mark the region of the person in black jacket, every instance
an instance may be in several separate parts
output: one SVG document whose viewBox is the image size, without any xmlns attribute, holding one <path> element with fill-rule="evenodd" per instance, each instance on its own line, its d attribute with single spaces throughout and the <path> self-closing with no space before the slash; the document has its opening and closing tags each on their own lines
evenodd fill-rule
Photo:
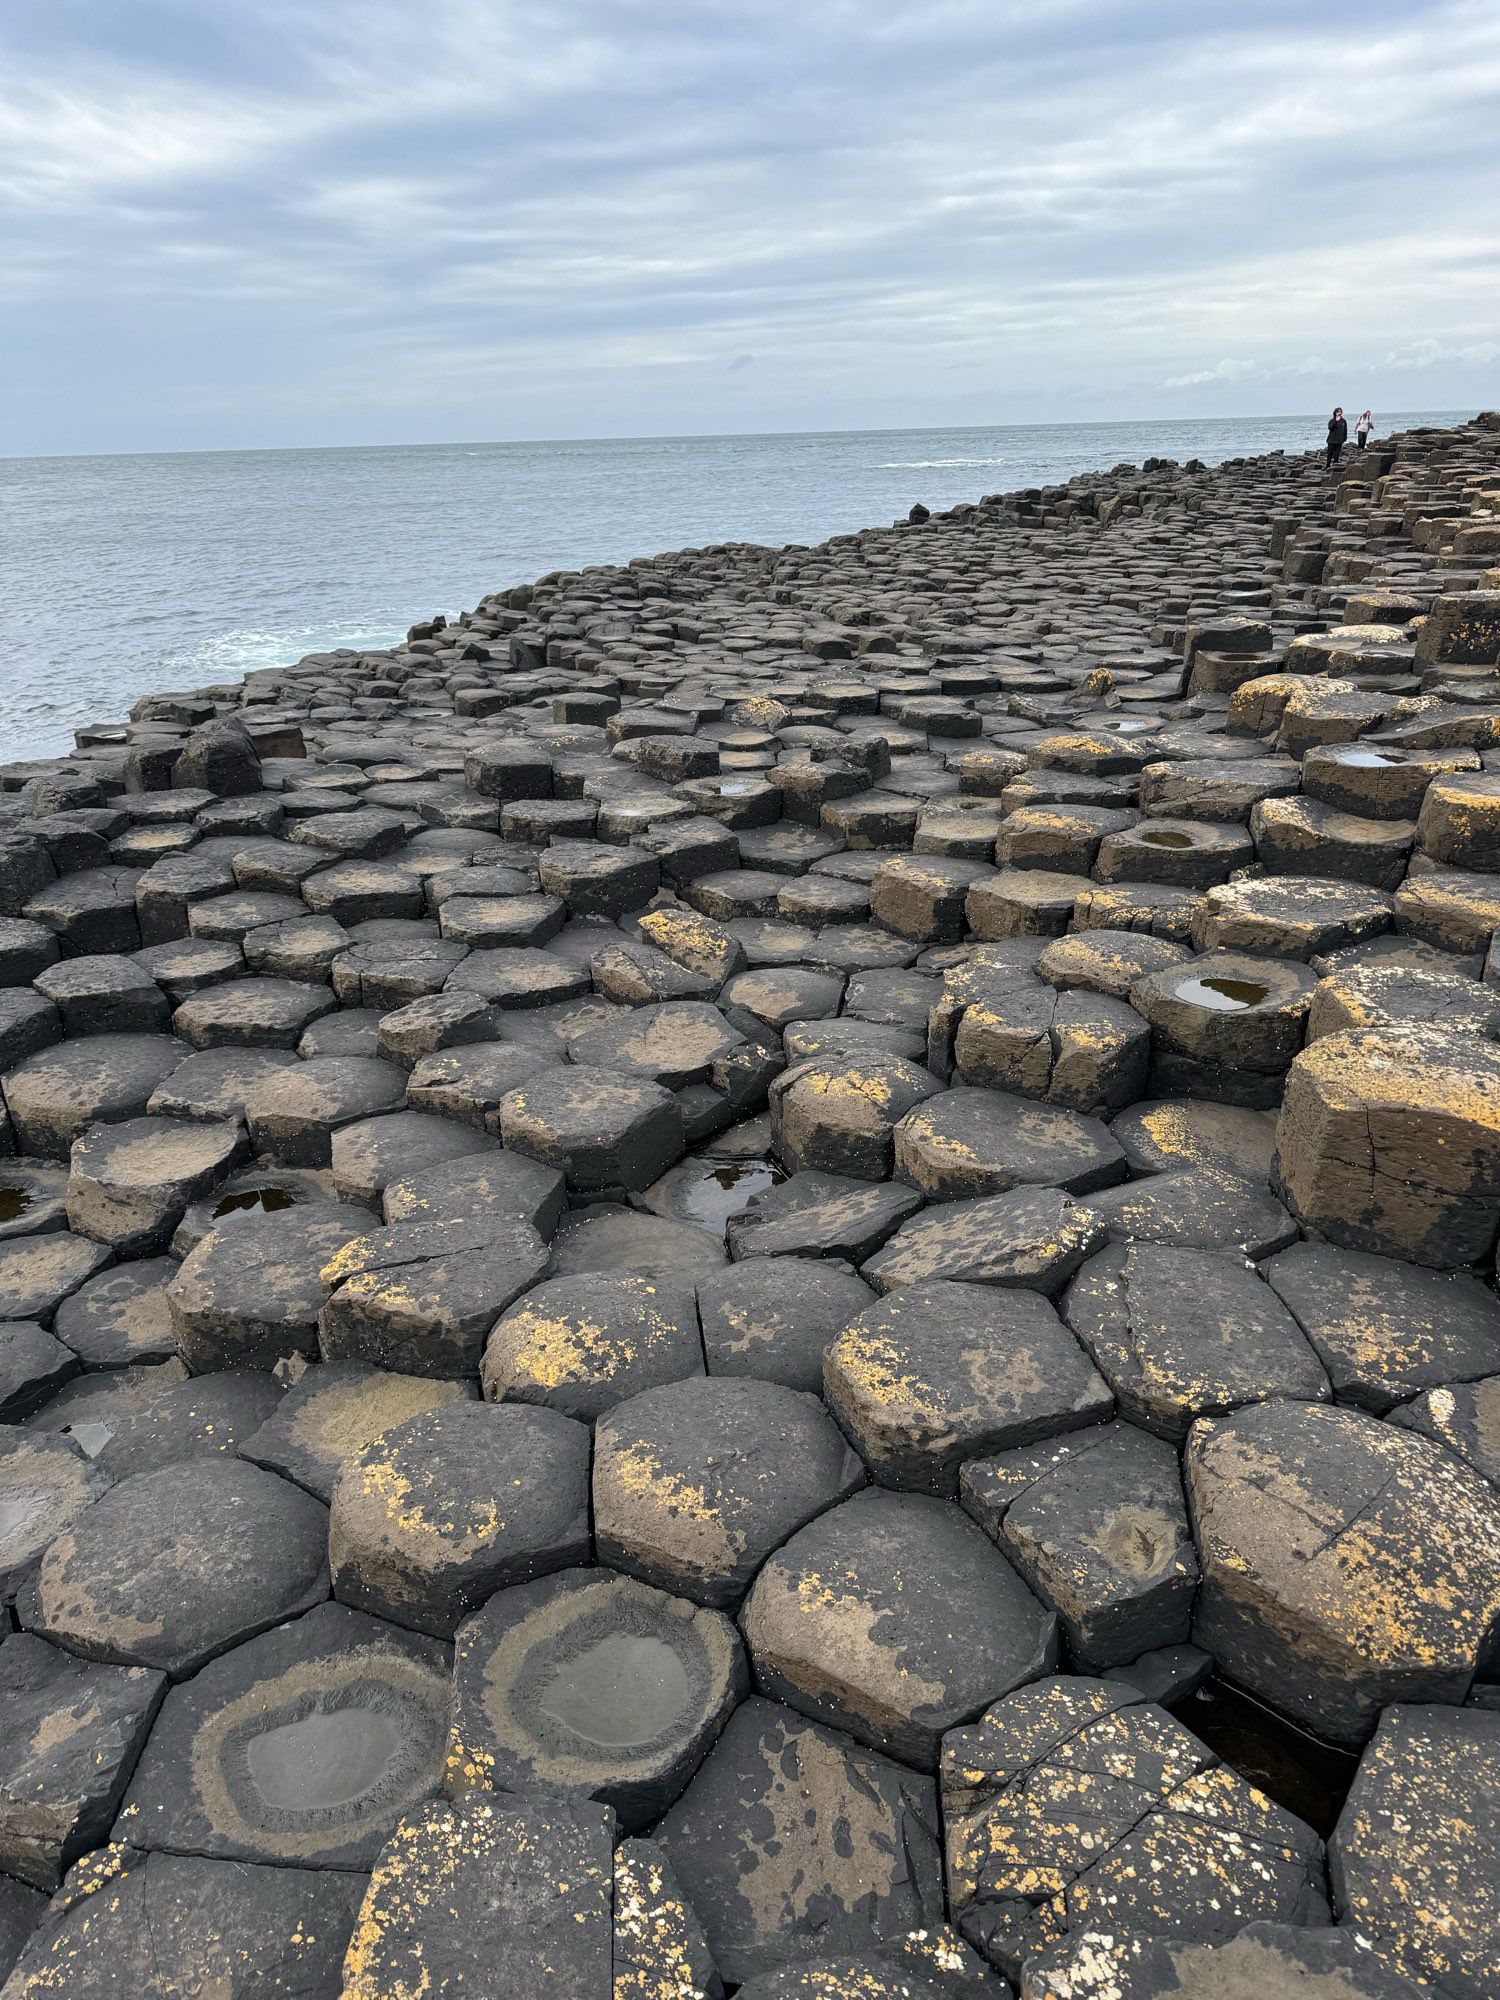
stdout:
<svg viewBox="0 0 1500 2000">
<path fill-rule="evenodd" d="M 1348 428 L 1341 406 L 1335 408 L 1328 424 L 1325 468 L 1331 468 L 1339 459 L 1348 435 Z"/>
</svg>

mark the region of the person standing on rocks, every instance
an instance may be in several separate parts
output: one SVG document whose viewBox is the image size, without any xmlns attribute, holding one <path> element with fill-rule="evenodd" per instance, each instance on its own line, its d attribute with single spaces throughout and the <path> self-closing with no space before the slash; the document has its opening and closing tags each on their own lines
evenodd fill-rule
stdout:
<svg viewBox="0 0 1500 2000">
<path fill-rule="evenodd" d="M 1357 449 L 1362 452 L 1366 449 L 1367 443 L 1373 429 L 1373 419 L 1370 411 L 1366 410 L 1357 420 L 1355 431 Z"/>
<path fill-rule="evenodd" d="M 1341 406 L 1336 406 L 1328 423 L 1325 468 L 1331 468 L 1339 459 L 1348 435 L 1348 428 Z"/>
</svg>

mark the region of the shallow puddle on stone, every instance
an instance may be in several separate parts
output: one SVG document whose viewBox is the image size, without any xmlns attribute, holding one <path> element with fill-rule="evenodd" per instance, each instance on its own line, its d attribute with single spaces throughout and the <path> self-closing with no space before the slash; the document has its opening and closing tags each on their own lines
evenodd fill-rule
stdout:
<svg viewBox="0 0 1500 2000">
<path fill-rule="evenodd" d="M 0 1184 L 0 1224 L 17 1220 L 35 1205 L 35 1197 L 31 1190 L 14 1184 Z"/>
<path fill-rule="evenodd" d="M 250 1737 L 244 1749 L 249 1776 L 268 1806 L 287 1811 L 305 1811 L 350 1805 L 383 1781 L 406 1738 L 398 1719 L 374 1709 L 353 1706 L 329 1710 L 319 1709 Z"/>
<path fill-rule="evenodd" d="M 1258 982 L 1242 980 L 1220 975 L 1209 975 L 1183 980 L 1175 989 L 1177 997 L 1194 1002 L 1213 1011 L 1243 1011 L 1268 998 L 1269 988 Z"/>
<path fill-rule="evenodd" d="M 678 1653 L 665 1641 L 652 1635 L 625 1633 L 602 1639 L 558 1666 L 538 1699 L 542 1712 L 585 1741 L 610 1749 L 632 1749 L 652 1742 L 679 1719 L 691 1693 L 688 1677 Z"/>
<path fill-rule="evenodd" d="M 1333 1831 L 1358 1763 L 1357 1755 L 1308 1734 L 1258 1700 L 1213 1675 L 1196 1692 L 1172 1706 L 1172 1713 L 1220 1758 L 1275 1801 L 1326 1837 Z"/>
<path fill-rule="evenodd" d="M 709 1159 L 701 1160 L 702 1177 L 696 1184 L 685 1187 L 677 1199 L 677 1211 L 683 1218 L 722 1235 L 729 1220 L 741 1215 L 756 1198 L 768 1192 L 787 1178 L 783 1170 L 768 1159 L 754 1159 L 741 1162 Z"/>
<path fill-rule="evenodd" d="M 296 1204 L 298 1196 L 295 1190 L 280 1186 L 270 1185 L 263 1187 L 240 1191 L 223 1197 L 212 1209 L 212 1218 L 218 1220 L 260 1213 L 272 1213 L 284 1210 Z"/>
<path fill-rule="evenodd" d="M 1341 750 L 1338 760 L 1347 765 L 1362 767 L 1375 767 L 1398 766 L 1406 761 L 1401 756 L 1364 748 Z"/>
<path fill-rule="evenodd" d="M 1139 836 L 1140 842 L 1163 848 L 1186 849 L 1194 845 L 1191 836 L 1179 831 L 1168 829 L 1143 831 Z"/>
<path fill-rule="evenodd" d="M 69 1437 L 89 1459 L 96 1457 L 112 1439 L 116 1428 L 116 1423 L 100 1419 L 87 1419 L 64 1426 L 60 1434 Z"/>
</svg>

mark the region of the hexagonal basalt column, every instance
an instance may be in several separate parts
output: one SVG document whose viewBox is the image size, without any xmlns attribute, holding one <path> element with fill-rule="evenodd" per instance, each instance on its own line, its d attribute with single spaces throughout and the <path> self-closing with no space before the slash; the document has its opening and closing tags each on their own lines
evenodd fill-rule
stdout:
<svg viewBox="0 0 1500 2000">
<path fill-rule="evenodd" d="M 759 1689 L 907 1763 L 932 1769 L 943 1732 L 1010 1689 L 1049 1670 L 1057 1656 L 1057 1624 L 974 1525 L 958 1510 L 935 1498 L 873 1490 L 857 1495 L 805 1527 L 766 1563 L 747 1600 L 742 1621 Z"/>
<path fill-rule="evenodd" d="M 963 1459 L 1100 1421 L 1112 1412 L 1113 1395 L 1049 1304 L 1035 1294 L 942 1280 L 905 1287 L 852 1320 L 827 1351 L 825 1370 L 829 1405 L 881 1485 L 952 1496 Z"/>
<path fill-rule="evenodd" d="M 439 1790 L 449 1705 L 448 1648 L 340 1605 L 326 1603 L 235 1648 L 169 1692 L 129 1790 L 122 1829 L 137 1846 L 288 1865 L 292 1870 L 368 1868 L 402 1813 Z"/>
<path fill-rule="evenodd" d="M 504 1144 L 564 1171 L 572 1190 L 595 1193 L 615 1188 L 643 1192 L 679 1158 L 685 1146 L 683 1115 L 675 1096 L 656 1084 L 632 1080 L 615 1071 L 577 1067 L 545 1072 L 527 1080 L 500 1103 L 498 1118 Z"/>
<path fill-rule="evenodd" d="M 1500 1608 L 1500 1495 L 1468 1467 L 1429 1441 L 1354 1412 L 1294 1403 L 1260 1404 L 1194 1430 L 1187 1454 L 1188 1488 L 1203 1571 L 1195 1634 L 1231 1678 L 1323 1736 L 1355 1743 L 1368 1733 L 1383 1705 L 1401 1700 L 1463 1700 Z"/>
<path fill-rule="evenodd" d="M 328 1548 L 335 1595 L 343 1602 L 438 1636 L 450 1637 L 459 1622 L 496 1590 L 588 1559 L 590 1548 L 588 1497 L 589 1438 L 586 1427 L 551 1411 L 464 1401 L 426 1411 L 373 1440 L 340 1471 L 332 1496 Z"/>
<path fill-rule="evenodd" d="M 857 1061 L 832 1059 L 810 1061 L 783 1072 L 771 1085 L 772 1128 L 777 1152 L 789 1168 L 818 1170 L 877 1181 L 890 1173 L 893 1131 L 910 1109 L 941 1090 L 940 1084 L 928 1071 L 899 1057 L 877 1057 Z"/>
<path fill-rule="evenodd" d="M 768 1554 L 805 1521 L 863 1485 L 863 1469 L 816 1398 L 775 1384 L 737 1378 L 696 1378 L 646 1392 L 610 1412 L 597 1426 L 594 1477 L 595 1528 L 600 1557 L 652 1583 L 716 1607 L 736 1603 Z"/>
<path fill-rule="evenodd" d="M 1406 1027 L 1398 1032 L 1348 1030 L 1323 1036 L 1300 1054 L 1288 1074 L 1278 1129 L 1275 1178 L 1291 1209 L 1305 1226 L 1344 1246 L 1445 1268 L 1472 1264 L 1491 1251 L 1500 1222 L 1500 1048 L 1473 1035 L 1433 1028 Z"/>
<path fill-rule="evenodd" d="M 680 1793 L 748 1686 L 740 1637 L 727 1617 L 606 1569 L 580 1568 L 498 1593 L 457 1631 L 447 1784 L 451 1796 L 475 1790 L 563 1791 L 611 1805 L 629 1827 L 656 1820 Z"/>
</svg>

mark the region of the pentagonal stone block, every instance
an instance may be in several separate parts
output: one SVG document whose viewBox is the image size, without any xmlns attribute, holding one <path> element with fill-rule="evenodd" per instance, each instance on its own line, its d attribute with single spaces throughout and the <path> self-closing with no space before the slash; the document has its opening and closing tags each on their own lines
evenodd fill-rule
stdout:
<svg viewBox="0 0 1500 2000">
<path fill-rule="evenodd" d="M 71 1228 L 124 1254 L 136 1255 L 165 1246 L 190 1203 L 201 1198 L 227 1176 L 242 1150 L 241 1136 L 233 1124 L 146 1117 L 92 1127 L 73 1142 L 68 1189 L 68 1211 Z"/>
<path fill-rule="evenodd" d="M 65 1345 L 34 1322 L 0 1321 L 0 1425 L 18 1425 L 44 1404 L 79 1370 L 78 1357 Z"/>
<path fill-rule="evenodd" d="M 326 1511 L 307 1495 L 256 1467 L 206 1458 L 135 1475 L 114 1487 L 50 1546 L 38 1569 L 32 1627 L 85 1657 L 157 1667 L 180 1679 L 250 1634 L 309 1608 L 327 1594 Z"/>
<path fill-rule="evenodd" d="M 929 941 L 951 941 L 963 937 L 965 925 L 965 897 L 972 886 L 992 873 L 988 858 L 967 860 L 931 854 L 897 856 L 881 864 L 870 884 L 870 908 L 875 919 L 903 937 Z"/>
<path fill-rule="evenodd" d="M 109 1487 L 107 1477 L 98 1473 L 80 1447 L 68 1438 L 6 1427 L 0 1430 L 0 1600 L 9 1605 L 54 1541 Z"/>
<path fill-rule="evenodd" d="M 0 1856 L 7 1871 L 38 1888 L 54 1890 L 75 1858 L 106 1840 L 119 1802 L 164 1690 L 164 1676 L 152 1670 L 88 1664 L 26 1634 L 13 1634 L 0 1649 L 0 1692 L 4 1696 L 6 1727 L 0 1746 Z"/>
<path fill-rule="evenodd" d="M 1263 1185 L 1213 1168 L 1186 1168 L 1100 1191 L 1089 1198 L 1090 1209 L 1105 1222 L 1113 1240 L 1161 1243 L 1183 1249 L 1237 1250 L 1251 1259 L 1261 1259 L 1296 1239 L 1297 1226 L 1288 1213 Z"/>
<path fill-rule="evenodd" d="M 565 1792 L 611 1805 L 627 1826 L 642 1826 L 658 1817 L 681 1792 L 748 1686 L 739 1635 L 727 1617 L 605 1569 L 583 1568 L 499 1592 L 457 1631 L 447 1783 L 451 1796 L 477 1790 Z"/>
<path fill-rule="evenodd" d="M 1061 1620 L 1072 1658 L 1086 1671 L 1097 1672 L 1188 1639 L 1198 1568 L 1182 1493 L 1177 1455 L 1171 1445 L 1125 1423 L 1110 1423 L 966 1463 L 959 1483 L 962 1504 Z"/>
<path fill-rule="evenodd" d="M 711 1375 L 753 1377 L 817 1394 L 822 1390 L 824 1351 L 842 1327 L 875 1302 L 870 1286 L 845 1268 L 808 1259 L 756 1257 L 703 1279 L 698 1286 L 698 1307 L 706 1365 Z"/>
<path fill-rule="evenodd" d="M 802 1064 L 781 1074 L 771 1085 L 772 1126 L 777 1153 L 793 1172 L 804 1169 L 877 1180 L 890 1174 L 893 1132 L 907 1112 L 942 1089 L 936 1079 L 919 1066 L 894 1056 L 857 1060 L 828 1059 Z"/>
<path fill-rule="evenodd" d="M 1107 1240 L 1107 1229 L 1089 1208 L 1059 1189 L 1025 1187 L 975 1200 L 950 1202 L 912 1217 L 862 1268 L 861 1276 L 883 1294 L 934 1280 L 955 1280 L 982 1286 L 1020 1287 L 1050 1296 L 1058 1293 L 1080 1264 Z"/>
<path fill-rule="evenodd" d="M 1034 1952 L 1061 1947 L 1107 1912 L 1109 1929 L 1167 1936 L 1180 1943 L 1217 1943 L 1257 1920 L 1308 1922 L 1320 1911 L 1323 1846 L 1312 1830 L 1249 1785 L 1168 1714 L 1122 1683 L 1059 1676 L 1009 1694 L 974 1726 L 953 1732 L 944 1743 L 941 1773 L 950 1904 L 961 1932 L 1011 1977 Z"/>
<path fill-rule="evenodd" d="M 505 1013 L 519 1013 L 551 1005 L 587 994 L 590 982 L 586 971 L 549 952 L 516 948 L 471 953 L 448 977 L 446 991 L 474 994 L 491 1006 Z"/>
<path fill-rule="evenodd" d="M 640 934 L 678 966 L 709 981 L 717 989 L 746 967 L 747 961 L 743 945 L 717 921 L 692 909 L 665 907 L 647 912 L 639 921 Z"/>
<path fill-rule="evenodd" d="M 494 1151 L 437 1163 L 387 1185 L 381 1201 L 385 1219 L 390 1224 L 423 1221 L 455 1222 L 490 1217 L 515 1219 L 533 1228 L 544 1238 L 550 1238 L 564 1214 L 566 1195 L 565 1179 L 557 1170 L 519 1154 Z"/>
<path fill-rule="evenodd" d="M 1327 1375 L 1291 1313 L 1244 1259 L 1216 1252 L 1141 1242 L 1105 1249 L 1081 1269 L 1062 1302 L 1064 1316 L 1110 1382 L 1126 1417 L 1159 1435 L 1181 1440 L 1197 1417 L 1214 1415 L 1270 1397 L 1329 1398 Z"/>
<path fill-rule="evenodd" d="M 1110 1132 L 1124 1150 L 1132 1172 L 1149 1175 L 1186 1168 L 1208 1168 L 1252 1181 L 1268 1178 L 1274 1153 L 1276 1119 L 1274 1113 L 1183 1098 L 1145 1100 L 1117 1113 L 1111 1121 Z"/>
<path fill-rule="evenodd" d="M 1496 1935 L 1500 1933 L 1500 1812 L 1494 1778 L 1500 1763 L 1500 1714 L 1471 1708 L 1413 1705 L 1388 1709 L 1360 1764 L 1329 1849 L 1331 1886 L 1340 1923 L 1349 1926 L 1424 1990 L 1453 1994 L 1456 2000 L 1483 2000 L 1493 1984 Z"/>
<path fill-rule="evenodd" d="M 487 1332 L 507 1306 L 543 1276 L 550 1262 L 546 1247 L 530 1225 L 508 1218 L 481 1218 L 468 1222 L 425 1221 L 400 1224 L 340 1245 L 322 1272 L 329 1297 L 319 1319 L 320 1348 L 326 1360 L 359 1359 L 407 1373 L 459 1379 L 477 1374 Z"/>
<path fill-rule="evenodd" d="M 455 1401 L 473 1400 L 476 1392 L 469 1383 L 445 1382 L 387 1371 L 356 1360 L 309 1365 L 257 1428 L 236 1444 L 241 1457 L 282 1474 L 327 1504 L 342 1466 L 383 1434 L 419 1414 Z"/>
<path fill-rule="evenodd" d="M 696 1378 L 651 1390 L 612 1410 L 597 1426 L 594 1477 L 594 1518 L 599 1558 L 659 1586 L 717 1607 L 737 1602 L 766 1556 L 798 1526 L 863 1484 L 863 1469 L 815 1398 L 771 1383 L 732 1378 Z"/>
<path fill-rule="evenodd" d="M 263 1050 L 228 1047 L 190 1054 L 152 1094 L 146 1109 L 154 1117 L 216 1121 L 228 1121 L 243 1117 L 246 1100 L 260 1083 L 296 1067 L 298 1058 L 292 1050 Z"/>
<path fill-rule="evenodd" d="M 656 1084 L 634 1081 L 609 1070 L 574 1068 L 545 1072 L 529 1079 L 502 1101 L 499 1110 L 500 1133 L 505 1145 L 560 1169 L 577 1193 L 621 1188 L 640 1192 L 651 1185 L 681 1155 L 685 1139 L 682 1112 L 674 1096 Z"/>
<path fill-rule="evenodd" d="M 182 1042 L 169 1035 L 94 1036 L 43 1050 L 25 1061 L 5 1078 L 5 1098 L 20 1152 L 66 1161 L 73 1140 L 95 1122 L 112 1123 L 143 1115 L 153 1093 L 183 1061 L 187 1053 Z"/>
<path fill-rule="evenodd" d="M 664 1819 L 657 1833 L 726 1981 L 741 1982 L 819 1950 L 874 1951 L 940 1919 L 942 1896 L 932 1782 L 779 1705 L 756 1698 L 741 1705 L 685 1794 Z M 820 1811 L 808 1812 L 809 1798 L 820 1801 Z"/>
<path fill-rule="evenodd" d="M 660 883 L 660 868 L 656 858 L 634 850 L 586 840 L 560 840 L 549 845 L 539 858 L 538 871 L 542 891 L 565 899 L 572 917 L 595 915 L 617 918 L 648 903 Z"/>
<path fill-rule="evenodd" d="M 582 1801 L 480 1798 L 455 1806 L 432 1804 L 401 1823 L 374 1867 L 344 1969 L 343 2000 L 382 2000 L 393 1994 L 482 1992 L 502 1966 L 505 1992 L 519 2000 L 541 2000 L 557 1994 L 603 1995 L 612 1979 L 613 1821 L 608 1809 Z"/>
<path fill-rule="evenodd" d="M 1188 959 L 1190 955 L 1181 945 L 1147 935 L 1109 930 L 1074 932 L 1047 945 L 1036 961 L 1037 975 L 1061 990 L 1082 988 L 1127 1001 L 1134 983 L 1147 975 L 1167 971 Z"/>
<path fill-rule="evenodd" d="M 497 1134 L 499 1107 L 504 1098 L 539 1070 L 555 1066 L 562 1056 L 508 1042 L 490 1041 L 439 1050 L 416 1061 L 407 1080 L 407 1101 L 413 1110 L 434 1114 Z"/>
<path fill-rule="evenodd" d="M 251 1211 L 231 1226 L 213 1230 L 186 1258 L 167 1292 L 173 1327 L 182 1356 L 199 1372 L 227 1366 L 270 1368 L 284 1355 L 317 1353 L 318 1316 L 324 1300 L 321 1272 L 337 1250 L 366 1229 L 368 1217 L 329 1202 Z"/>
<path fill-rule="evenodd" d="M 271 1415 L 281 1400 L 281 1387 L 267 1374 L 243 1370 L 228 1370 L 184 1382 L 166 1383 L 121 1409 L 108 1440 L 94 1455 L 99 1471 L 115 1481 L 196 1458 L 231 1458 L 241 1444 Z"/>
<path fill-rule="evenodd" d="M 422 1631 L 449 1638 L 461 1620 L 498 1589 L 587 1560 L 590 1552 L 588 1497 L 589 1436 L 585 1427 L 552 1411 L 457 1401 L 426 1412 L 382 1434 L 345 1465 L 333 1487 L 328 1546 L 335 1593 L 340 1600 Z"/>
<path fill-rule="evenodd" d="M 1450 1269 L 1482 1258 L 1494 1245 L 1500 1189 L 1500 1050 L 1467 1034 L 1411 1027 L 1401 1033 L 1351 1030 L 1322 1037 L 1300 1055 L 1289 1073 L 1278 1129 L 1276 1181 L 1303 1225 L 1346 1247 Z"/>
<path fill-rule="evenodd" d="M 1468 1032 L 1494 1039 L 1500 1036 L 1500 995 L 1473 979 L 1416 965 L 1370 963 L 1331 970 L 1315 987 L 1307 1021 L 1307 1039 L 1311 1042 L 1328 1033 L 1357 1028 L 1396 1029 L 1408 1024 Z"/>
<path fill-rule="evenodd" d="M 1270 1402 L 1196 1430 L 1187 1453 L 1188 1489 L 1203 1570 L 1195 1635 L 1236 1682 L 1273 1703 L 1318 1734 L 1345 1742 L 1360 1742 L 1387 1703 L 1410 1699 L 1462 1700 L 1500 1608 L 1500 1496 L 1469 1468 L 1426 1440 L 1355 1412 Z"/>
<path fill-rule="evenodd" d="M 1467 1276 L 1433 1271 L 1401 1261 L 1309 1242 L 1294 1244 L 1267 1261 L 1263 1274 L 1297 1321 L 1328 1372 L 1337 1399 L 1380 1414 L 1421 1391 L 1500 1373 L 1500 1307 L 1492 1291 Z"/>
<path fill-rule="evenodd" d="M 842 975 L 818 971 L 803 965 L 766 965 L 737 975 L 723 989 L 719 1000 L 724 1007 L 739 1010 L 738 1016 L 779 1032 L 793 1021 L 818 1020 L 837 1015 L 845 986 Z"/>
<path fill-rule="evenodd" d="M 1106 1187 L 1125 1177 L 1124 1155 L 1100 1119 L 1057 1106 L 1043 1105 L 1001 1091 L 955 1087 L 918 1106 L 898 1127 L 894 1143 L 894 1172 L 934 1201 L 955 1201 L 1032 1184 L 1061 1187 L 1077 1195 Z"/>
<path fill-rule="evenodd" d="M 1410 821 L 1364 818 L 1302 796 L 1262 802 L 1253 811 L 1251 824 L 1258 862 L 1272 875 L 1304 874 L 1339 879 L 1386 891 L 1400 888 L 1417 831 Z"/>
<path fill-rule="evenodd" d="M 335 1189 L 341 1200 L 379 1209 L 385 1187 L 426 1167 L 465 1156 L 494 1151 L 494 1142 L 488 1135 L 442 1117 L 408 1110 L 377 1114 L 337 1127 L 330 1141 L 330 1156 Z"/>
<path fill-rule="evenodd" d="M 261 977 L 227 981 L 192 996 L 178 1007 L 172 1017 L 174 1032 L 193 1047 L 201 1050 L 226 1046 L 295 1048 L 306 1027 L 337 1004 L 326 988 L 292 980 Z"/>
<path fill-rule="evenodd" d="M 1500 867 L 1500 777 L 1493 773 L 1466 773 L 1435 777 L 1424 793 L 1417 831 L 1422 850 L 1443 864 L 1494 874 Z"/>
<path fill-rule="evenodd" d="M 743 1625 L 759 1689 L 909 1764 L 933 1767 L 942 1733 L 1012 1688 L 1051 1669 L 1057 1656 L 1057 1624 L 975 1526 L 959 1511 L 933 1498 L 871 1491 L 857 1495 L 802 1529 L 766 1563 L 745 1604 Z"/>
<path fill-rule="evenodd" d="M 1194 922 L 1194 938 L 1201 951 L 1222 950 L 1274 957 L 1305 958 L 1357 943 L 1390 929 L 1392 917 L 1390 897 L 1376 890 L 1319 876 L 1270 876 L 1209 888 Z"/>
<path fill-rule="evenodd" d="M 763 1256 L 829 1258 L 857 1264 L 871 1255 L 921 1203 L 921 1197 L 910 1188 L 864 1182 L 840 1175 L 798 1172 L 756 1199 L 742 1216 L 730 1218 L 726 1234 L 735 1259 Z"/>
<path fill-rule="evenodd" d="M 57 1008 L 38 992 L 18 991 L 0 991 L 0 1071 L 10 1072 L 28 1058 L 57 1043 L 64 1032 Z"/>
<path fill-rule="evenodd" d="M 60 1229 L 41 1234 L 21 1235 L 0 1241 L 0 1299 L 4 1299 L 7 1317 L 49 1323 L 59 1305 L 113 1259 L 108 1247 Z"/>
<path fill-rule="evenodd" d="M 485 1395 L 491 1399 L 540 1404 L 588 1422 L 640 1391 L 703 1372 L 704 1363 L 692 1286 L 639 1276 L 592 1273 L 556 1279 L 533 1288 L 495 1324 L 484 1351 L 482 1374 Z"/>
<path fill-rule="evenodd" d="M 254 1149 L 263 1156 L 287 1166 L 323 1167 L 331 1164 L 333 1132 L 353 1122 L 402 1108 L 406 1094 L 406 1076 L 396 1064 L 355 1056 L 322 1056 L 300 1062 L 291 1070 L 273 1072 L 247 1090 L 242 1109 Z"/>
<path fill-rule="evenodd" d="M 345 1007 L 374 1008 L 383 1013 L 399 1009 L 411 1000 L 443 990 L 446 981 L 464 966 L 470 956 L 466 947 L 453 941 L 433 937 L 363 938 L 335 961 L 332 972 L 334 990 Z"/>
<path fill-rule="evenodd" d="M 852 1321 L 830 1346 L 824 1364 L 829 1406 L 880 1484 L 952 1496 L 964 1459 L 1101 1421 L 1114 1407 L 1110 1390 L 1049 1304 L 1034 1294 L 942 1280 L 902 1288 Z"/>
<path fill-rule="evenodd" d="M 373 921 L 420 918 L 423 907 L 422 878 L 396 861 L 346 860 L 308 875 L 300 886 L 303 899 L 312 912 L 330 915 L 346 927 Z"/>
<path fill-rule="evenodd" d="M 48 927 L 71 955 L 104 954 L 137 950 L 143 943 L 135 906 L 135 887 L 142 871 L 132 868 L 83 867 L 40 889 L 25 906 L 24 916 Z"/>
<path fill-rule="evenodd" d="M 73 2000 L 110 2000 L 116 1994 L 263 1993 L 332 1995 L 338 1992 L 341 1963 L 358 1905 L 360 1877 L 298 1868 L 265 1868 L 174 1854 L 144 1854 L 120 1844 L 80 1863 L 46 1913 L 16 1968 L 11 1990 L 16 2000 L 36 2000 L 65 1990 Z"/>
<path fill-rule="evenodd" d="M 338 1604 L 325 1603 L 213 1660 L 191 1680 L 170 1690 L 129 1790 L 124 1819 L 133 1845 L 286 1864 L 289 1872 L 368 1867 L 402 1813 L 439 1790 L 448 1717 L 448 1648 Z"/>
<path fill-rule="evenodd" d="M 97 955 L 66 960 L 41 972 L 35 982 L 37 993 L 57 1009 L 66 1036 L 108 1033 L 154 1033 L 167 1028 L 169 1012 L 166 996 L 141 966 L 125 956 Z"/>
<path fill-rule="evenodd" d="M 674 1091 L 707 1079 L 716 1063 L 746 1039 L 707 1001 L 679 1001 L 634 1009 L 619 1020 L 586 1031 L 568 1043 L 572 1062 L 600 1069 L 617 1070 L 630 1077 Z"/>
<path fill-rule="evenodd" d="M 1198 890 L 1226 881 L 1234 871 L 1254 861 L 1254 843 L 1241 826 L 1210 824 L 1166 817 L 1155 817 L 1107 834 L 1100 843 L 1093 871 L 1104 883 L 1148 883 Z"/>
</svg>

